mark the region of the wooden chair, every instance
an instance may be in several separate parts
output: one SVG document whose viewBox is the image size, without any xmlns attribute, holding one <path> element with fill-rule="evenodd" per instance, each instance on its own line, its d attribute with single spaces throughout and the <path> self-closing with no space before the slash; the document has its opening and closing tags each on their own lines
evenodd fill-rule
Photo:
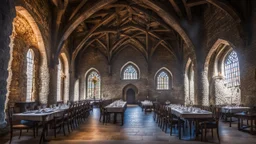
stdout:
<svg viewBox="0 0 256 144">
<path fill-rule="evenodd" d="M 174 126 L 181 127 L 182 127 L 184 132 L 185 129 L 185 121 L 184 120 L 180 120 L 180 126 L 179 124 L 178 126 L 179 122 L 178 118 L 174 115 L 172 114 L 171 109 L 172 108 L 168 108 L 168 115 L 169 113 L 168 119 L 168 123 L 170 130 L 170 135 L 172 135 L 172 129 Z"/>
<path fill-rule="evenodd" d="M 52 125 L 53 123 L 52 127 L 54 130 L 54 135 L 56 139 L 57 128 L 58 129 L 59 127 L 60 131 L 62 128 L 64 136 L 66 135 L 65 130 L 65 121 L 67 118 L 68 110 L 65 110 L 62 115 L 63 116 L 58 117 L 54 117 L 53 121 Z"/>
<path fill-rule="evenodd" d="M 100 116 L 99 120 L 100 122 L 102 118 L 103 120 L 102 119 L 103 124 L 109 122 L 110 120 L 110 113 L 107 112 L 103 105 L 101 105 L 100 108 Z"/>
<path fill-rule="evenodd" d="M 33 129 L 33 134 L 35 139 L 35 128 L 34 124 L 31 126 L 18 123 L 19 124 L 14 124 L 15 121 L 13 121 L 13 117 L 14 109 L 13 107 L 9 107 L 8 110 L 8 119 L 10 127 L 10 142 L 8 143 L 11 143 L 13 135 L 13 130 L 20 130 L 20 131 L 19 140 L 20 138 L 22 133 L 22 129 L 23 130 Z"/>
<path fill-rule="evenodd" d="M 220 143 L 219 130 L 219 120 L 220 112 L 221 108 L 215 107 L 213 111 L 213 118 L 210 119 L 205 121 L 201 122 L 200 127 L 202 133 L 201 137 L 201 141 L 203 139 L 203 135 L 205 135 L 204 136 L 206 140 L 207 130 L 207 129 L 211 129 L 212 135 L 213 138 L 213 129 L 216 129 L 217 133 L 217 136 Z M 203 129 L 205 133 L 204 134 L 203 133 Z"/>
</svg>

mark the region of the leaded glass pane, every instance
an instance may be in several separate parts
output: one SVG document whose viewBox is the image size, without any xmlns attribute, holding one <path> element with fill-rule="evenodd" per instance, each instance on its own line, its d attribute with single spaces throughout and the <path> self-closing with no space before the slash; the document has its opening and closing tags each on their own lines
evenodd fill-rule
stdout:
<svg viewBox="0 0 256 144">
<path fill-rule="evenodd" d="M 26 58 L 27 60 L 27 69 L 26 73 L 27 77 L 27 88 L 26 101 L 31 101 L 32 99 L 33 83 L 34 67 L 34 54 L 32 50 L 30 48 L 29 51 L 28 50 Z"/>
<path fill-rule="evenodd" d="M 228 88 L 229 87 L 234 87 L 240 85 L 240 76 L 239 61 L 237 55 L 238 54 L 234 51 L 232 51 L 227 57 L 225 61 L 224 67 L 225 69 L 225 82 Z"/>
<path fill-rule="evenodd" d="M 126 80 L 133 80 L 138 79 L 138 73 L 136 69 L 135 70 L 134 66 L 130 65 L 126 67 L 123 73 L 123 79 Z"/>
<path fill-rule="evenodd" d="M 168 74 L 164 71 L 163 71 L 159 73 L 157 77 L 157 89 L 160 90 L 168 90 L 169 88 L 169 78 Z"/>
<path fill-rule="evenodd" d="M 92 71 L 87 77 L 87 98 L 94 98 L 94 95 L 96 99 L 99 99 L 100 97 L 100 92 L 101 80 L 100 76 L 96 71 Z"/>
</svg>

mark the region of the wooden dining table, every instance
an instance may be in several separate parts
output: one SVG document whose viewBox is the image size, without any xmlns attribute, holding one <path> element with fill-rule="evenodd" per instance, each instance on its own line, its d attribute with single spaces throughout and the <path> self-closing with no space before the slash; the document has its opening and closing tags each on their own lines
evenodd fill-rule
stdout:
<svg viewBox="0 0 256 144">
<path fill-rule="evenodd" d="M 207 111 L 203 110 L 202 112 L 192 112 L 176 108 L 169 107 L 171 108 L 171 113 L 177 116 L 178 120 L 179 137 L 180 140 L 182 136 L 181 135 L 181 119 L 185 119 L 189 120 L 190 124 L 190 136 L 191 134 L 191 120 L 196 121 L 196 134 L 197 136 L 199 132 L 198 131 L 198 120 L 207 119 L 212 118 L 212 112 Z"/>
<path fill-rule="evenodd" d="M 105 105 L 106 112 L 110 113 L 114 113 L 114 123 L 116 123 L 117 115 L 117 114 L 121 114 L 121 125 L 125 124 L 124 123 L 124 114 L 127 107 L 127 102 L 123 101 L 114 101 L 114 102 L 106 106 Z M 102 121 L 105 121 L 105 117 L 104 120 Z"/>
<path fill-rule="evenodd" d="M 39 143 L 45 142 L 47 141 L 45 135 L 45 133 L 48 127 L 47 126 L 48 122 L 54 119 L 54 117 L 59 117 L 63 115 L 63 113 L 69 108 L 65 107 L 67 108 L 63 108 L 51 109 L 51 110 L 49 109 L 44 112 L 38 112 L 38 110 L 33 111 L 29 112 L 17 113 L 13 114 L 13 119 L 16 120 L 27 120 L 31 121 L 42 122 L 43 128 L 40 139 L 40 141 Z"/>
<path fill-rule="evenodd" d="M 244 111 L 247 111 L 251 108 L 249 107 L 222 107 L 221 110 L 225 117 L 225 121 L 226 123 L 228 121 L 227 117 L 229 116 L 230 117 L 229 122 L 229 127 L 231 127 L 232 119 L 232 118 L 235 114 L 236 113 L 240 113 Z"/>
<path fill-rule="evenodd" d="M 147 110 L 151 110 L 153 107 L 153 103 L 150 101 L 141 101 L 141 105 L 142 111 L 144 110 L 145 114 Z"/>
<path fill-rule="evenodd" d="M 240 131 L 244 130 L 242 131 L 247 131 L 244 129 L 249 127 L 250 129 L 248 132 L 251 134 L 255 134 L 256 132 L 256 131 L 253 130 L 256 129 L 256 113 L 246 113 L 242 112 L 240 113 L 236 113 L 234 116 L 238 118 L 238 130 Z M 250 127 L 248 124 L 245 128 L 243 125 L 243 119 L 250 120 Z"/>
</svg>

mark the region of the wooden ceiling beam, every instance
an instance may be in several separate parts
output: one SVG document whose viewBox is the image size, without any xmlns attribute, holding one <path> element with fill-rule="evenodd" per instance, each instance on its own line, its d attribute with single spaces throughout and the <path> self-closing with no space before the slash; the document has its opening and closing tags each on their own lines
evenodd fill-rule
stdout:
<svg viewBox="0 0 256 144">
<path fill-rule="evenodd" d="M 178 15 L 179 17 L 183 17 L 183 15 L 178 5 L 176 4 L 175 0 L 169 0 L 174 9 Z"/>
<path fill-rule="evenodd" d="M 191 7 L 204 4 L 209 3 L 205 0 L 191 0 L 187 1 L 187 6 L 190 7 Z"/>
<path fill-rule="evenodd" d="M 71 20 L 77 13 L 85 4 L 88 0 L 82 0 L 73 12 L 70 17 L 69 20 Z"/>
<path fill-rule="evenodd" d="M 109 13 L 111 14 L 107 14 L 109 15 L 105 17 L 101 22 L 97 24 L 92 28 L 90 30 L 84 38 L 78 45 L 74 51 L 73 54 L 75 58 L 76 56 L 80 50 L 86 42 L 88 39 L 89 38 L 90 38 L 92 33 L 95 31 L 102 25 L 108 21 L 113 20 L 111 19 L 115 18 L 115 14 L 113 13 Z"/>
<path fill-rule="evenodd" d="M 186 0 L 182 0 L 183 3 L 187 14 L 188 20 L 191 21 L 192 19 L 191 9 L 190 8 L 187 4 Z"/>
</svg>

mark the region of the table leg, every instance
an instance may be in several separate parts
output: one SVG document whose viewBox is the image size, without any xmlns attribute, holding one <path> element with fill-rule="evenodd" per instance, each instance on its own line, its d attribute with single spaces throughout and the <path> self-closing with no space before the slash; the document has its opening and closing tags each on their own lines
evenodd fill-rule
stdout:
<svg viewBox="0 0 256 144">
<path fill-rule="evenodd" d="M 122 120 L 122 124 L 121 125 L 125 124 L 124 123 L 124 112 L 122 112 L 121 115 Z"/>
<path fill-rule="evenodd" d="M 240 130 L 240 124 L 241 120 L 239 116 L 238 118 L 238 130 Z"/>
<path fill-rule="evenodd" d="M 192 129 L 192 126 L 191 125 L 192 121 L 190 119 L 189 121 L 189 125 L 190 133 L 190 137 L 191 139 L 192 131 L 191 133 Z"/>
<path fill-rule="evenodd" d="M 47 141 L 45 137 L 45 133 L 47 128 L 47 123 L 45 119 L 44 117 L 42 123 L 43 127 L 40 139 L 40 143 L 39 141 L 40 144 Z"/>
<path fill-rule="evenodd" d="M 116 123 L 117 115 L 118 114 L 114 113 L 114 123 Z"/>
<path fill-rule="evenodd" d="M 178 119 L 178 123 L 179 135 L 179 139 L 181 139 L 181 121 L 179 116 Z"/>
<path fill-rule="evenodd" d="M 253 134 L 253 118 L 250 118 L 251 125 L 250 129 L 250 133 Z"/>
<path fill-rule="evenodd" d="M 229 125 L 230 123 L 229 127 L 231 127 L 232 118 L 232 114 L 230 112 L 230 120 Z"/>
</svg>

